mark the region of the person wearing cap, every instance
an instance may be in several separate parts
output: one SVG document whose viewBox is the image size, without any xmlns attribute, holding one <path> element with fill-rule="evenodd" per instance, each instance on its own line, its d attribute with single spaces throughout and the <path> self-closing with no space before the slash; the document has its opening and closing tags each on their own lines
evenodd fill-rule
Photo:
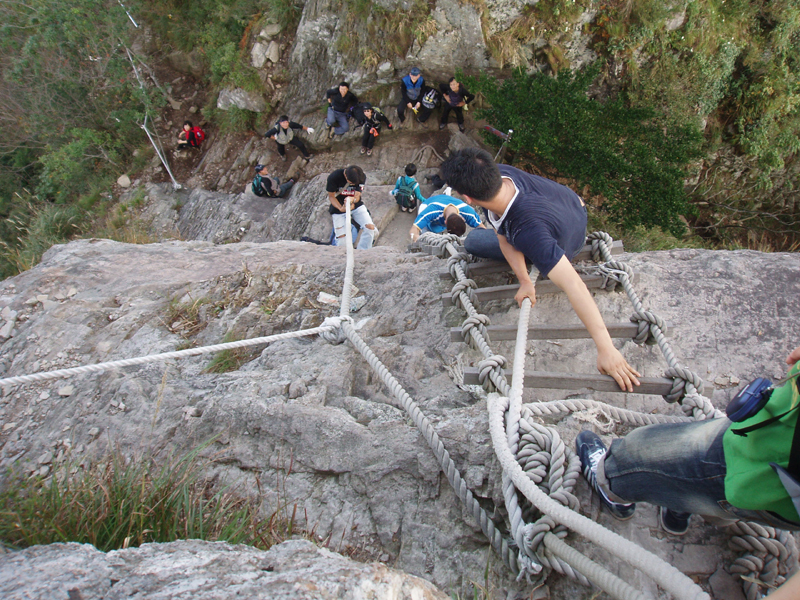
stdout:
<svg viewBox="0 0 800 600">
<path fill-rule="evenodd" d="M 267 165 L 257 164 L 255 167 L 255 175 L 252 184 L 252 190 L 257 196 L 275 198 L 282 198 L 286 197 L 296 181 L 292 178 L 281 184 L 280 179 L 276 177 L 270 177 Z"/>
<path fill-rule="evenodd" d="M 363 126 L 362 145 L 360 153 L 371 156 L 375 141 L 379 134 L 381 127 L 381 123 L 385 123 L 389 129 L 392 129 L 392 125 L 384 114 L 367 103 L 364 103 L 363 109 L 363 115 L 364 119 Z"/>
<path fill-rule="evenodd" d="M 467 224 L 474 228 L 484 228 L 479 216 L 475 210 L 465 203 L 449 195 L 441 194 L 428 199 L 424 209 L 423 208 L 411 227 L 410 232 L 411 241 L 415 242 L 423 231 L 430 231 L 434 233 L 440 233 L 444 231 L 459 236 L 465 233 Z"/>
<path fill-rule="evenodd" d="M 295 131 L 306 131 L 309 133 L 313 133 L 315 129 L 307 127 L 295 122 L 291 121 L 287 115 L 281 115 L 274 127 L 264 134 L 264 138 L 270 138 L 276 141 L 278 152 L 284 162 L 286 161 L 285 145 L 292 144 L 300 150 L 305 160 L 308 161 L 311 157 L 302 140 L 295 135 Z"/>
<path fill-rule="evenodd" d="M 353 93 L 349 91 L 349 83 L 345 81 L 341 81 L 338 88 L 332 88 L 326 91 L 326 96 L 329 106 L 327 112 L 326 123 L 329 129 L 329 138 L 333 138 L 336 135 L 341 135 L 349 131 L 348 117 L 348 111 L 358 103 L 358 99 Z"/>
<path fill-rule="evenodd" d="M 401 100 L 397 108 L 398 117 L 401 124 L 405 121 L 405 113 L 406 109 L 410 109 L 417 114 L 417 120 L 422 124 L 428 117 L 431 111 L 427 110 L 423 119 L 419 112 L 422 107 L 421 101 L 424 91 L 424 79 L 419 68 L 415 66 L 411 68 L 409 74 L 403 77 L 400 84 Z"/>
</svg>

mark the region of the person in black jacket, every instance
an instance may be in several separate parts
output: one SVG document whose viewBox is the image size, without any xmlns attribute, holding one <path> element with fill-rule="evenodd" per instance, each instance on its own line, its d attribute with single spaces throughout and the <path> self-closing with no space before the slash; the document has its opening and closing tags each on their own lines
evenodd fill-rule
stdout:
<svg viewBox="0 0 800 600">
<path fill-rule="evenodd" d="M 381 112 L 375 109 L 369 103 L 365 103 L 362 110 L 364 118 L 363 129 L 361 153 L 370 156 L 376 139 L 380 133 L 381 123 L 385 123 L 389 129 L 393 128 L 387 117 Z"/>
<path fill-rule="evenodd" d="M 462 133 L 465 131 L 463 112 L 464 107 L 474 99 L 474 95 L 469 92 L 464 86 L 457 81 L 455 77 L 452 77 L 447 85 L 440 83 L 440 90 L 443 97 L 442 108 L 442 112 L 439 129 L 443 129 L 447 123 L 450 111 L 455 112 L 459 129 Z"/>
<path fill-rule="evenodd" d="M 329 103 L 326 120 L 326 123 L 329 128 L 329 138 L 346 133 L 349 129 L 348 121 L 349 117 L 348 112 L 352 107 L 358 103 L 358 99 L 353 93 L 349 91 L 349 83 L 344 81 L 339 84 L 338 88 L 331 88 L 326 93 L 327 102 Z"/>
<path fill-rule="evenodd" d="M 311 157 L 302 140 L 295 135 L 295 131 L 303 130 L 311 133 L 315 132 L 313 128 L 306 127 L 289 120 L 289 116 L 283 115 L 278 120 L 274 127 L 265 133 L 264 137 L 276 140 L 278 152 L 284 162 L 286 161 L 285 146 L 288 144 L 292 144 L 300 150 L 307 162 Z"/>
</svg>

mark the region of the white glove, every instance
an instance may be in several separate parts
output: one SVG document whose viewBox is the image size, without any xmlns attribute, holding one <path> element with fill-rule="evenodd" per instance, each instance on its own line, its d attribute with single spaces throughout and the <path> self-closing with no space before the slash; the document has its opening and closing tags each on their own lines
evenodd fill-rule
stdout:
<svg viewBox="0 0 800 600">
<path fill-rule="evenodd" d="M 313 134 L 315 130 L 311 127 L 308 127 L 307 130 L 308 133 Z"/>
</svg>

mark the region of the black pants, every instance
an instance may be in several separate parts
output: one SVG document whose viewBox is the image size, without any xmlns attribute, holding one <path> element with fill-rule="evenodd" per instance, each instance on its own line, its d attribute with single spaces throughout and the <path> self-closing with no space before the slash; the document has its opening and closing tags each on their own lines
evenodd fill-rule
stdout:
<svg viewBox="0 0 800 600">
<path fill-rule="evenodd" d="M 362 140 L 361 142 L 362 146 L 371 149 L 374 147 L 376 137 L 370 133 L 370 127 L 366 126 L 364 128 L 364 133 L 362 136 Z"/>
<path fill-rule="evenodd" d="M 309 155 L 309 154 L 304 144 L 301 139 L 295 137 L 288 143 L 293 145 L 299 149 L 306 159 Z M 285 145 L 276 142 L 279 155 L 285 156 Z"/>
<path fill-rule="evenodd" d="M 432 109 L 424 107 L 421 103 L 416 116 L 417 120 L 421 123 L 424 123 L 430 116 L 432 112 Z M 407 108 L 407 104 L 403 102 L 397 106 L 398 117 L 401 123 L 405 121 L 405 112 Z M 411 103 L 416 105 L 416 102 Z"/>
<path fill-rule="evenodd" d="M 442 107 L 441 124 L 447 124 L 449 114 L 451 110 L 455 112 L 458 125 L 464 124 L 463 107 L 453 106 L 449 105 L 447 102 L 443 102 Z"/>
</svg>

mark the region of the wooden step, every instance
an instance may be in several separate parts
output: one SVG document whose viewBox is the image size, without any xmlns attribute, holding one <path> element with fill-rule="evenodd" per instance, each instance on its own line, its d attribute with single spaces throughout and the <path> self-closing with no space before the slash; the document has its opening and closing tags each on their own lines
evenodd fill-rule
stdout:
<svg viewBox="0 0 800 600">
<path fill-rule="evenodd" d="M 530 326 L 526 335 L 529 340 L 582 339 L 590 339 L 590 335 L 583 324 L 568 325 L 540 325 Z M 612 338 L 625 339 L 633 339 L 638 331 L 638 324 L 631 322 L 605 324 Z M 512 341 L 516 339 L 517 331 L 517 325 L 492 325 L 486 328 L 489 335 L 490 341 Z M 461 328 L 451 328 L 451 342 L 463 342 Z M 665 335 L 669 335 L 669 327 L 665 327 L 663 331 Z"/>
<path fill-rule="evenodd" d="M 611 376 L 599 374 L 566 374 L 553 372 L 529 371 L 524 376 L 524 388 L 571 389 L 575 390 L 588 388 L 595 391 L 628 393 L 622 391 Z M 672 380 L 665 378 L 639 377 L 640 384 L 633 393 L 659 395 L 664 396 L 672 390 Z M 474 367 L 465 367 L 464 372 L 464 385 L 480 385 L 479 378 L 479 369 Z M 703 390 L 697 390 L 706 397 L 710 397 L 714 390 L 713 384 L 705 382 Z M 511 383 L 512 372 L 509 368 L 505 373 L 507 381 Z"/>
<path fill-rule="evenodd" d="M 511 271 L 509 265 L 504 261 L 487 260 L 467 264 L 465 273 L 467 277 L 472 277 L 502 272 Z M 591 245 L 587 244 L 575 257 L 572 262 L 574 262 L 591 259 Z M 620 240 L 614 240 L 612 244 L 610 251 L 612 255 L 621 255 L 624 251 L 623 242 Z M 441 257 L 445 257 L 446 251 L 439 252 L 439 249 L 433 246 L 422 246 L 422 249 L 430 254 L 436 254 Z M 451 278 L 449 271 L 446 267 L 439 271 L 440 278 L 445 279 Z M 458 251 L 463 250 L 463 247 L 459 246 Z"/>
<path fill-rule="evenodd" d="M 474 290 L 475 298 L 480 302 L 491 300 L 504 299 L 513 299 L 519 288 L 518 283 L 513 285 L 499 286 L 480 288 Z M 536 295 L 543 294 L 562 292 L 550 279 L 536 281 Z M 601 275 L 579 275 L 588 289 L 601 289 L 604 279 Z M 441 297 L 444 306 L 453 306 L 452 293 L 444 293 Z"/>
</svg>

